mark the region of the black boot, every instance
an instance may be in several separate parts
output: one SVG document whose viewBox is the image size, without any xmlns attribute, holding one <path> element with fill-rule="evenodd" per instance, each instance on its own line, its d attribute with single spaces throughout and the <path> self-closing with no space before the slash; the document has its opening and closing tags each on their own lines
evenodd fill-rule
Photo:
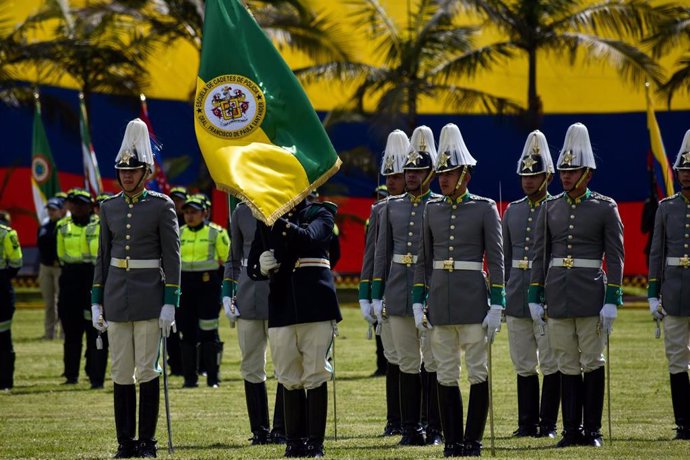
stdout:
<svg viewBox="0 0 690 460">
<path fill-rule="evenodd" d="M 139 456 L 143 458 L 156 458 L 156 440 L 155 435 L 159 412 L 160 392 L 159 377 L 148 382 L 140 383 L 139 416 Z"/>
<path fill-rule="evenodd" d="M 8 390 L 13 388 L 13 380 L 15 360 L 15 352 L 13 351 L 2 350 L 0 353 L 0 390 Z"/>
<path fill-rule="evenodd" d="M 307 411 L 308 433 L 308 439 L 306 445 L 306 456 L 312 458 L 320 458 L 324 456 L 323 444 L 325 436 L 325 431 L 327 419 L 328 395 L 326 381 L 321 386 L 307 391 Z"/>
<path fill-rule="evenodd" d="M 253 435 L 251 442 L 252 445 L 261 445 L 270 443 L 268 412 L 268 406 L 266 388 L 265 382 L 257 383 L 251 383 L 245 380 L 244 384 L 246 401 L 250 424 L 250 428 Z"/>
<path fill-rule="evenodd" d="M 207 382 L 207 386 L 217 388 L 219 385 L 219 366 L 222 355 L 223 343 L 217 340 L 213 341 L 202 342 L 201 347 L 203 359 L 205 365 Z"/>
<path fill-rule="evenodd" d="M 523 376 L 517 375 L 517 382 L 518 412 L 518 428 L 512 435 L 516 437 L 535 437 L 538 435 L 539 393 L 539 380 L 538 375 Z"/>
<path fill-rule="evenodd" d="M 481 440 L 482 440 L 488 413 L 489 400 L 488 381 L 470 385 L 470 395 L 468 407 L 467 423 L 465 433 L 464 456 L 480 456 L 482 447 Z"/>
<path fill-rule="evenodd" d="M 421 409 L 422 387 L 420 374 L 411 374 L 400 372 L 400 398 L 402 429 L 402 437 L 399 443 L 401 445 L 421 446 L 425 444 L 422 426 L 421 425 Z"/>
<path fill-rule="evenodd" d="M 387 369 L 388 363 L 385 357 L 383 345 L 382 340 L 380 335 L 375 335 L 376 347 L 376 369 L 372 376 L 382 376 L 387 375 Z M 376 323 L 373 326 L 374 330 L 376 327 Z"/>
<path fill-rule="evenodd" d="M 135 440 L 136 418 L 136 390 L 134 384 L 128 385 L 121 385 L 114 383 L 113 387 L 114 401 L 114 413 L 115 417 L 116 433 L 118 444 L 118 449 L 113 458 L 132 458 L 138 456 L 137 441 Z"/>
<path fill-rule="evenodd" d="M 603 366 L 595 370 L 584 374 L 584 435 L 583 444 L 595 447 L 601 447 L 603 443 L 601 431 L 601 424 L 604 400 L 605 382 L 605 369 Z"/>
<path fill-rule="evenodd" d="M 286 444 L 285 457 L 303 457 L 306 453 L 307 424 L 306 401 L 305 389 L 288 390 L 283 387 L 283 396 L 286 434 Z"/>
<path fill-rule="evenodd" d="M 687 371 L 675 374 L 670 374 L 671 392 L 674 415 L 676 426 L 676 435 L 673 439 L 680 440 L 690 440 L 690 382 Z"/>
<path fill-rule="evenodd" d="M 567 375 L 561 374 L 561 381 L 562 409 L 563 427 L 564 425 L 563 437 L 556 445 L 558 448 L 581 445 L 583 441 L 582 422 L 583 400 L 583 381 L 581 375 Z"/>
<path fill-rule="evenodd" d="M 558 414 L 561 396 L 561 374 L 557 370 L 555 373 L 543 376 L 541 400 L 539 436 L 544 437 L 555 438 L 557 434 L 557 424 Z"/>
<path fill-rule="evenodd" d="M 438 400 L 443 432 L 445 439 L 444 457 L 459 457 L 464 456 L 463 427 L 463 408 L 461 395 L 459 387 L 455 386 L 444 386 L 438 383 Z"/>
<path fill-rule="evenodd" d="M 428 415 L 429 381 L 429 377 L 428 373 L 425 368 L 424 364 L 422 363 L 420 374 L 421 382 L 421 389 L 422 393 L 421 400 L 421 417 L 420 419 L 423 430 L 426 430 L 428 422 Z"/>
<path fill-rule="evenodd" d="M 63 347 L 64 353 L 64 375 L 66 379 L 65 384 L 74 384 L 78 383 L 79 367 L 81 358 L 82 344 L 81 342 L 65 342 Z"/>
<path fill-rule="evenodd" d="M 166 347 L 168 355 L 168 363 L 171 375 L 178 376 L 183 376 L 182 351 L 182 345 L 179 332 L 170 331 L 170 335 L 166 340 Z"/>
<path fill-rule="evenodd" d="M 89 376 L 92 389 L 98 389 L 103 388 L 104 384 L 108 355 L 108 343 L 107 336 L 104 332 L 101 336 L 103 347 L 100 351 L 97 347 L 93 347 L 86 352 L 90 354 L 90 374 Z"/>
<path fill-rule="evenodd" d="M 440 415 L 439 410 L 437 372 L 428 372 L 428 405 L 426 435 L 425 441 L 427 445 L 439 445 L 443 444 L 443 439 Z"/>
<path fill-rule="evenodd" d="M 286 444 L 283 396 L 283 385 L 278 382 L 276 389 L 273 422 L 273 427 L 270 434 L 271 443 L 276 444 Z"/>
<path fill-rule="evenodd" d="M 400 375 L 399 366 L 389 363 L 388 362 L 386 372 L 386 393 L 387 415 L 387 423 L 382 436 L 392 436 L 401 434 L 401 419 L 400 406 L 399 377 Z"/>
<path fill-rule="evenodd" d="M 197 361 L 197 344 L 186 341 L 181 341 L 180 343 L 181 365 L 184 378 L 184 388 L 193 388 L 198 386 Z"/>
</svg>

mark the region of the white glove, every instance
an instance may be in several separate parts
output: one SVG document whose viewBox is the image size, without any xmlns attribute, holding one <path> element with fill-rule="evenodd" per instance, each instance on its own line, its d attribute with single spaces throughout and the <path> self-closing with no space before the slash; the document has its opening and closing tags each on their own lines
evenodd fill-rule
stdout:
<svg viewBox="0 0 690 460">
<path fill-rule="evenodd" d="M 175 306 L 170 304 L 166 304 L 162 307 L 159 319 L 159 326 L 161 330 L 164 337 L 169 337 L 171 328 L 172 328 L 173 332 L 176 332 L 175 317 Z"/>
<path fill-rule="evenodd" d="M 617 306 L 613 304 L 605 304 L 602 308 L 600 312 L 600 320 L 602 329 L 607 335 L 611 335 L 613 323 L 617 316 Z"/>
<path fill-rule="evenodd" d="M 373 315 L 374 315 L 373 307 L 372 303 L 368 300 L 364 299 L 359 300 L 360 309 L 363 319 L 367 321 L 370 325 L 376 322 L 376 320 Z"/>
<path fill-rule="evenodd" d="M 237 305 L 233 304 L 233 301 L 231 297 L 225 296 L 222 300 L 225 314 L 231 322 L 235 322 L 241 314 Z"/>
<path fill-rule="evenodd" d="M 649 298 L 648 300 L 650 312 L 655 319 L 659 320 L 663 320 L 667 313 L 663 308 L 659 308 L 660 303 L 658 298 Z"/>
<path fill-rule="evenodd" d="M 372 299 L 372 304 L 375 316 L 378 322 L 382 322 L 383 320 L 382 314 L 383 310 L 383 300 L 379 299 Z"/>
<path fill-rule="evenodd" d="M 490 309 L 482 323 L 482 327 L 487 328 L 487 334 L 486 332 L 487 340 L 492 343 L 495 335 L 501 328 L 501 317 L 503 308 L 499 305 L 491 305 Z"/>
<path fill-rule="evenodd" d="M 92 304 L 91 306 L 92 320 L 92 324 L 95 329 L 102 333 L 106 331 L 108 326 L 107 321 L 103 320 L 102 316 L 103 314 L 103 310 L 102 305 L 98 304 Z"/>
<path fill-rule="evenodd" d="M 419 331 L 425 331 L 434 328 L 427 319 L 425 327 L 424 322 L 424 309 L 423 304 L 419 303 L 415 303 L 413 306 L 413 312 L 416 326 Z"/>
<path fill-rule="evenodd" d="M 273 250 L 268 250 L 263 252 L 262 252 L 259 258 L 260 268 L 262 275 L 267 276 L 273 271 L 279 269 L 280 265 L 274 255 Z"/>
<path fill-rule="evenodd" d="M 535 323 L 539 326 L 545 326 L 544 315 L 544 309 L 542 305 L 538 303 L 528 303 L 529 308 L 531 317 L 534 323 Z"/>
</svg>

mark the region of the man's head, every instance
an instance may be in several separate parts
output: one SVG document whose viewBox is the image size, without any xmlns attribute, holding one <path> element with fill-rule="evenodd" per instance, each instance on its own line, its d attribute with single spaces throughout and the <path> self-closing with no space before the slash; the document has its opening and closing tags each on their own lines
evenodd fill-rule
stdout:
<svg viewBox="0 0 690 460">
<path fill-rule="evenodd" d="M 679 182 L 683 191 L 690 191 L 690 128 L 685 134 L 678 154 L 674 163 L 673 168 L 676 173 Z"/>
<path fill-rule="evenodd" d="M 564 191 L 572 195 L 583 194 L 592 175 L 592 170 L 596 169 L 596 164 L 588 132 L 586 126 L 580 123 L 575 123 L 569 127 L 557 163 L 560 176 Z"/>
<path fill-rule="evenodd" d="M 414 130 L 410 140 L 411 150 L 404 165 L 406 190 L 413 195 L 419 195 L 428 191 L 430 183 L 433 178 L 433 168 L 436 158 L 436 151 L 433 133 L 429 127 L 425 126 L 419 126 Z"/>
<path fill-rule="evenodd" d="M 175 204 L 176 212 L 179 216 L 183 214 L 182 208 L 188 198 L 187 188 L 181 186 L 177 186 L 170 189 L 169 195 Z"/>
<path fill-rule="evenodd" d="M 46 209 L 50 220 L 54 222 L 58 220 L 63 217 L 63 213 L 64 203 L 62 199 L 53 197 L 49 199 L 46 205 Z"/>
<path fill-rule="evenodd" d="M 405 192 L 405 176 L 402 172 L 400 173 L 390 174 L 385 176 L 385 185 L 387 192 L 386 196 L 391 195 L 399 195 Z"/>
<path fill-rule="evenodd" d="M 398 195 L 403 193 L 405 189 L 405 182 L 403 168 L 411 149 L 409 140 L 406 134 L 400 130 L 394 130 L 388 136 L 383 159 L 380 172 L 385 178 L 387 191 L 391 195 Z"/>
<path fill-rule="evenodd" d="M 84 218 L 90 215 L 93 210 L 94 202 L 89 192 L 83 189 L 75 188 L 68 191 L 67 201 L 70 205 L 70 210 L 73 218 L 80 219 Z"/>
<path fill-rule="evenodd" d="M 449 123 L 442 128 L 439 143 L 439 154 L 435 166 L 436 173 L 439 175 L 439 182 L 443 194 L 454 198 L 465 193 L 474 167 L 477 163 L 476 159 L 472 156 L 467 147 L 458 126 L 452 123 Z"/>
<path fill-rule="evenodd" d="M 531 199 L 536 200 L 546 195 L 548 186 L 553 179 L 554 167 L 547 141 L 545 135 L 538 130 L 534 130 L 529 134 L 526 141 L 521 155 L 517 165 L 517 173 L 521 178 L 521 185 L 524 193 Z"/>
<path fill-rule="evenodd" d="M 186 225 L 192 227 L 196 227 L 204 223 L 206 206 L 202 199 L 192 196 L 184 204 L 182 208 Z"/>
<path fill-rule="evenodd" d="M 115 167 L 117 171 L 117 179 L 125 194 L 130 195 L 134 195 L 139 193 L 144 190 L 146 180 L 153 169 L 154 163 L 150 140 L 147 125 L 141 120 L 137 118 L 128 123 L 119 152 L 116 157 L 116 162 Z"/>
</svg>

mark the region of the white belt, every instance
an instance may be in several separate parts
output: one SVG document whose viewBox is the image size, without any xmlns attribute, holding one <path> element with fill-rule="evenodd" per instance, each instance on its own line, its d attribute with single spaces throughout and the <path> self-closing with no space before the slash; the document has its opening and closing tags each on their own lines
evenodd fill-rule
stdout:
<svg viewBox="0 0 690 460">
<path fill-rule="evenodd" d="M 295 264 L 295 268 L 316 267 L 326 268 L 330 269 L 330 262 L 328 259 L 320 258 L 299 258 Z"/>
<path fill-rule="evenodd" d="M 532 261 L 526 260 L 512 260 L 512 268 L 515 268 L 523 270 L 527 270 L 532 268 Z"/>
<path fill-rule="evenodd" d="M 114 267 L 126 269 L 145 269 L 160 268 L 161 264 L 159 259 L 121 259 L 113 257 L 110 262 L 110 265 Z"/>
<path fill-rule="evenodd" d="M 451 259 L 447 260 L 433 260 L 433 269 L 440 269 L 450 271 L 457 270 L 461 270 L 482 271 L 484 265 L 480 262 L 466 261 L 456 261 Z"/>
<path fill-rule="evenodd" d="M 553 258 L 551 261 L 550 266 L 556 267 L 575 268 L 601 268 L 602 261 L 598 259 L 587 259 L 573 258 L 569 256 L 565 258 Z"/>
<path fill-rule="evenodd" d="M 394 263 L 410 265 L 416 263 L 418 259 L 418 255 L 406 254 L 394 254 L 392 260 Z"/>
<path fill-rule="evenodd" d="M 668 266 L 679 266 L 685 268 L 690 268 L 690 257 L 686 256 L 682 256 L 684 257 L 668 257 L 666 258 L 666 262 Z"/>
</svg>

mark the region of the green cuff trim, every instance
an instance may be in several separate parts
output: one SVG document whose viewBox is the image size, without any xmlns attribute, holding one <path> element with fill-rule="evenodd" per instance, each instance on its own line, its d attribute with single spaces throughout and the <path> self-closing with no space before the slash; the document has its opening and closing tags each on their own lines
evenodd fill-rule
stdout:
<svg viewBox="0 0 690 460">
<path fill-rule="evenodd" d="M 653 280 L 649 280 L 649 282 L 647 292 L 647 297 L 650 298 L 659 298 L 660 289 L 659 285 L 658 280 L 654 279 Z"/>
<path fill-rule="evenodd" d="M 544 304 L 544 287 L 540 285 L 530 285 L 528 289 L 528 303 L 533 303 Z"/>
<path fill-rule="evenodd" d="M 164 304 L 169 304 L 179 308 L 179 299 L 181 294 L 180 287 L 175 285 L 166 285 L 164 292 Z"/>
<path fill-rule="evenodd" d="M 371 298 L 373 299 L 382 300 L 383 298 L 383 294 L 384 288 L 383 281 L 379 279 L 380 280 L 376 280 L 372 281 L 371 286 Z"/>
<path fill-rule="evenodd" d="M 91 296 L 91 303 L 93 304 L 97 304 L 102 305 L 103 301 L 103 287 L 99 285 L 94 285 L 93 287 L 92 285 Z"/>
<path fill-rule="evenodd" d="M 623 305 L 622 293 L 623 294 L 622 288 L 620 286 L 608 284 L 606 290 L 605 303 L 608 304 Z"/>
<path fill-rule="evenodd" d="M 412 300 L 413 304 L 416 303 L 424 303 L 426 299 L 426 291 L 425 286 L 421 285 L 414 285 L 412 291 Z"/>
<path fill-rule="evenodd" d="M 499 305 L 505 307 L 506 303 L 506 299 L 505 290 L 503 286 L 492 286 L 490 289 L 490 305 Z"/>
<path fill-rule="evenodd" d="M 222 283 L 222 297 L 232 297 L 236 294 L 237 284 L 234 280 L 230 279 L 224 279 Z"/>
<path fill-rule="evenodd" d="M 361 300 L 371 300 L 371 283 L 367 280 L 361 280 L 359 284 L 358 299 Z"/>
</svg>

